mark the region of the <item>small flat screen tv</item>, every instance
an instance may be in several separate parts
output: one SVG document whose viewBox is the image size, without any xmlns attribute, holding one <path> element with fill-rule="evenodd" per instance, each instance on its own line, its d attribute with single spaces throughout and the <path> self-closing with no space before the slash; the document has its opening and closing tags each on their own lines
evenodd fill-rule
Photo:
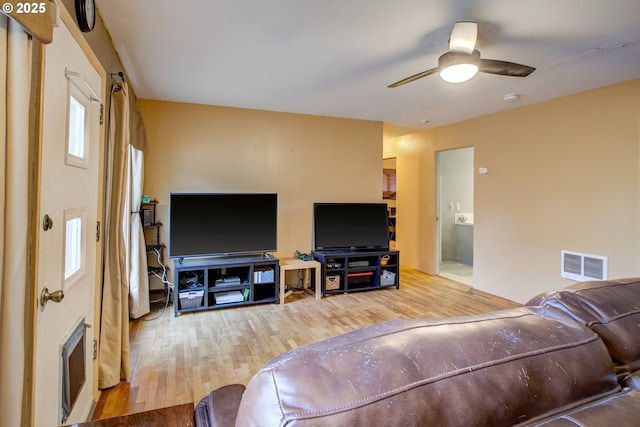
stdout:
<svg viewBox="0 0 640 427">
<path fill-rule="evenodd" d="M 216 256 L 239 254 L 253 254 L 277 251 L 277 194 L 235 193 L 171 193 L 169 203 L 169 257 L 174 258 Z"/>
<path fill-rule="evenodd" d="M 389 228 L 387 210 L 387 205 L 383 203 L 314 203 L 314 246 L 316 250 L 370 250 L 377 249 L 384 250 L 389 248 Z"/>
</svg>

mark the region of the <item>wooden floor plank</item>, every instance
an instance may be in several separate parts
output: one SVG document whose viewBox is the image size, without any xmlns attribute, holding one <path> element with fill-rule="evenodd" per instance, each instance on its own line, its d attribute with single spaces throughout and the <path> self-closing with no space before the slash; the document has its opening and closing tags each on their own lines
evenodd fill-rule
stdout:
<svg viewBox="0 0 640 427">
<path fill-rule="evenodd" d="M 174 427 L 195 427 L 194 408 L 192 404 L 183 404 L 144 412 L 140 411 L 131 415 L 112 418 L 106 418 L 83 423 L 70 425 L 69 427 L 112 427 L 135 426 L 151 426 Z"/>
<path fill-rule="evenodd" d="M 160 317 L 156 311 L 142 319 L 130 322 L 131 362 L 132 377 L 115 387 L 103 391 L 94 413 L 94 420 L 186 403 L 196 402 L 217 387 L 232 383 L 246 384 L 256 371 L 270 359 L 283 352 L 375 323 L 394 319 L 435 318 L 477 314 L 521 306 L 519 304 L 440 277 L 431 276 L 410 268 L 401 267 L 401 289 L 389 288 L 373 291 L 333 295 L 318 301 L 309 293 L 295 292 L 287 298 L 285 304 L 268 304 L 181 314 L 175 318 L 171 305 Z"/>
</svg>

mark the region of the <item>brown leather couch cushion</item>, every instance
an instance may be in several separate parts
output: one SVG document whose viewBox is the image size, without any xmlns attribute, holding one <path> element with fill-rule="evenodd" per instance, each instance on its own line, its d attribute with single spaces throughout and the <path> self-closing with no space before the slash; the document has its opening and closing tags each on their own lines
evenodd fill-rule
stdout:
<svg viewBox="0 0 640 427">
<path fill-rule="evenodd" d="M 200 427 L 215 427 L 234 426 L 236 421 L 237 410 L 245 388 L 242 384 L 231 384 L 216 389 L 200 400 L 195 409 L 195 415 L 196 425 Z"/>
<path fill-rule="evenodd" d="M 568 405 L 593 401 L 619 391 L 610 356 L 602 342 L 593 332 L 572 321 L 564 322 L 540 315 L 547 309 L 524 307 L 480 316 L 441 319 L 403 320 L 380 323 L 291 351 L 272 359 L 251 379 L 243 396 L 237 416 L 237 425 L 287 426 L 424 425 L 468 426 L 475 425 L 514 425 Z"/>
<path fill-rule="evenodd" d="M 620 372 L 627 373 L 640 369 L 640 278 L 635 278 L 610 281 L 593 281 L 579 283 L 565 288 L 561 290 L 548 292 L 532 298 L 526 305 L 530 306 L 539 305 L 553 307 L 567 314 L 577 321 L 583 323 L 599 335 L 607 347 Z"/>
<path fill-rule="evenodd" d="M 625 390 L 624 392 L 593 402 L 578 407 L 572 410 L 566 411 L 559 415 L 534 423 L 524 423 L 522 427 L 526 426 L 555 427 L 583 427 L 587 426 L 594 427 L 598 426 L 607 427 L 611 426 L 618 427 L 637 427 L 640 422 L 640 390 Z"/>
<path fill-rule="evenodd" d="M 636 372 L 629 374 L 623 381 L 623 386 L 626 387 L 635 389 L 640 390 L 640 371 L 636 371 Z"/>
</svg>

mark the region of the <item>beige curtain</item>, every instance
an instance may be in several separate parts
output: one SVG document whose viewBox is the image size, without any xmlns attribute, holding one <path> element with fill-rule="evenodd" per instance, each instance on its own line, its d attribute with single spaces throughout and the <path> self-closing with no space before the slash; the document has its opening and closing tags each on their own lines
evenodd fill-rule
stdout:
<svg viewBox="0 0 640 427">
<path fill-rule="evenodd" d="M 144 152 L 146 148 L 146 136 L 143 122 L 136 104 L 136 99 L 134 93 L 127 93 L 130 140 L 128 164 L 129 164 L 128 191 L 131 215 L 130 220 L 130 249 L 129 253 L 130 281 L 129 297 L 130 301 L 130 317 L 136 319 L 150 312 L 149 297 L 149 278 L 147 264 L 147 255 L 145 239 L 141 218 L 139 214 L 143 190 L 144 162 Z"/>
<path fill-rule="evenodd" d="M 106 246 L 101 318 L 99 369 L 99 388 L 103 389 L 117 385 L 121 379 L 129 377 L 130 373 L 129 333 L 128 324 L 129 314 L 128 299 L 129 285 L 126 252 L 126 231 L 124 227 L 128 219 L 125 210 L 128 204 L 126 198 L 129 133 L 127 127 L 123 125 L 128 115 L 127 85 L 113 85 L 111 92 L 109 123 L 107 181 L 107 207 L 105 223 Z"/>
<path fill-rule="evenodd" d="M 19 7 L 28 3 L 22 0 L 3 0 L 1 12 L 10 17 L 29 33 L 32 37 L 44 44 L 48 44 L 52 41 L 53 33 L 53 25 L 51 17 L 51 7 L 55 7 L 49 1 L 45 1 L 36 3 L 31 2 L 29 6 L 38 8 L 42 7 L 46 10 L 35 13 L 26 13 Z"/>
<path fill-rule="evenodd" d="M 140 214 L 139 214 L 141 203 L 143 187 L 143 167 L 144 153 L 130 144 L 129 149 L 129 159 L 128 198 L 131 209 L 129 235 L 129 248 L 128 255 L 130 271 L 129 275 L 130 281 L 129 299 L 130 303 L 130 317 L 136 319 L 150 312 L 149 293 L 149 278 L 147 264 L 147 256 L 143 227 Z"/>
<path fill-rule="evenodd" d="M 129 319 L 132 315 L 132 307 L 138 317 L 148 311 L 148 276 L 146 270 L 146 252 L 138 213 L 132 214 L 139 209 L 142 180 L 141 152 L 139 156 L 137 151 L 145 148 L 144 129 L 129 88 L 126 83 L 114 85 L 111 90 L 109 122 L 107 181 L 107 197 L 105 263 L 102 303 L 99 369 L 99 388 L 103 389 L 117 385 L 121 380 L 130 376 Z M 146 305 L 140 296 L 146 293 Z"/>
<path fill-rule="evenodd" d="M 29 154 L 30 90 L 32 77 L 31 54 L 33 42 L 22 26 L 0 14 L 0 162 L 2 170 L 0 174 L 0 231 L 2 238 L 0 249 L 0 402 L 1 425 L 10 427 L 27 425 L 29 421 L 28 406 L 30 387 L 25 378 L 29 370 L 27 364 L 30 357 L 28 349 L 29 325 L 27 319 L 30 312 L 28 306 L 31 302 L 27 280 L 29 202 Z"/>
</svg>

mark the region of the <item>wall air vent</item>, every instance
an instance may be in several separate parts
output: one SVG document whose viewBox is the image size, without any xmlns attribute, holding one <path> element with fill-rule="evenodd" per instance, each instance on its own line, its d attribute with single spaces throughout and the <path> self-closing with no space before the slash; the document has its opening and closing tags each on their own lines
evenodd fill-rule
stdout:
<svg viewBox="0 0 640 427">
<path fill-rule="evenodd" d="M 608 258 L 601 256 L 580 253 L 562 250 L 561 253 L 561 277 L 576 281 L 601 280 L 607 280 L 608 276 Z"/>
</svg>

